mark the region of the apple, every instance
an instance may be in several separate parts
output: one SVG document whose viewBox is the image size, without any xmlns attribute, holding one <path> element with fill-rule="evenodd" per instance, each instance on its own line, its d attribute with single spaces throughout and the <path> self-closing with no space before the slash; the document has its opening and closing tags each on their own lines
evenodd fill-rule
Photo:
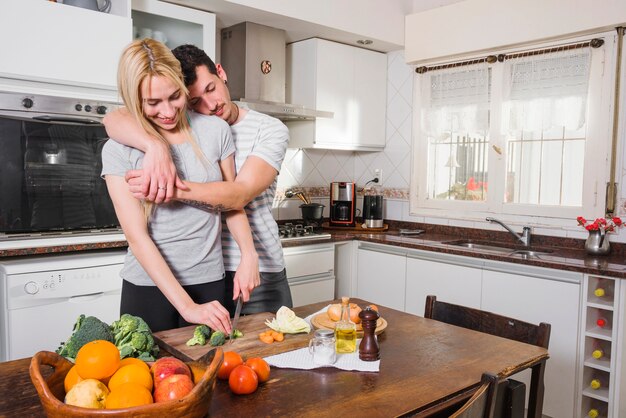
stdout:
<svg viewBox="0 0 626 418">
<path fill-rule="evenodd" d="M 178 374 L 185 375 L 191 378 L 192 376 L 190 369 L 185 363 L 178 359 L 173 357 L 163 357 L 158 359 L 152 366 L 150 370 L 153 377 L 154 385 L 157 387 L 162 380 L 169 376 Z"/>
<path fill-rule="evenodd" d="M 194 385 L 191 377 L 185 374 L 175 374 L 166 377 L 155 387 L 154 394 L 154 401 L 157 402 L 180 399 L 187 395 L 193 389 Z"/>
<path fill-rule="evenodd" d="M 109 391 L 107 387 L 101 382 L 95 379 L 85 379 L 75 384 L 65 396 L 65 404 L 87 408 L 100 409 L 104 409 Z"/>
</svg>

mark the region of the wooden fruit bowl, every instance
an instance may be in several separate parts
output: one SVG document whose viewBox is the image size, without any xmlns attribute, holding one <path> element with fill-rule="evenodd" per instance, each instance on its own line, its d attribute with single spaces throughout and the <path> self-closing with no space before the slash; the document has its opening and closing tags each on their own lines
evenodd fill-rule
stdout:
<svg viewBox="0 0 626 418">
<path fill-rule="evenodd" d="M 204 370 L 202 376 L 188 395 L 181 399 L 122 409 L 92 409 L 66 405 L 63 401 L 65 396 L 64 381 L 66 375 L 73 363 L 53 352 L 41 351 L 35 354 L 31 361 L 29 372 L 47 416 L 52 418 L 81 417 L 127 417 L 131 416 L 141 418 L 160 416 L 171 418 L 178 417 L 206 417 L 208 413 L 218 370 L 223 360 L 223 351 L 220 347 L 212 350 L 204 358 L 186 364 L 195 369 Z M 43 378 L 42 369 L 48 378 Z M 47 371 L 53 369 L 51 374 Z"/>
</svg>

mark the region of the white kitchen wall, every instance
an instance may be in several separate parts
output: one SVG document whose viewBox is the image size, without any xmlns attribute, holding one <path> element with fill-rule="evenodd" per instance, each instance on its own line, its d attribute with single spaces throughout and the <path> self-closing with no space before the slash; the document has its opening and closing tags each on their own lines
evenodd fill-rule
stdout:
<svg viewBox="0 0 626 418">
<path fill-rule="evenodd" d="M 374 169 L 382 169 L 382 184 L 386 199 L 386 218 L 400 220 L 404 212 L 408 212 L 408 194 L 411 157 L 413 68 L 405 64 L 404 51 L 396 51 L 387 54 L 388 60 L 386 135 L 386 145 L 383 152 L 374 152 L 303 149 L 288 149 L 278 180 L 278 192 L 274 207 L 277 219 L 291 219 L 300 217 L 298 206 L 303 203 L 296 199 L 283 199 L 283 191 L 289 188 L 304 189 L 313 201 L 328 205 L 329 184 L 334 181 L 355 181 L 359 189 L 374 177 Z M 361 208 L 361 198 L 357 207 Z"/>
</svg>

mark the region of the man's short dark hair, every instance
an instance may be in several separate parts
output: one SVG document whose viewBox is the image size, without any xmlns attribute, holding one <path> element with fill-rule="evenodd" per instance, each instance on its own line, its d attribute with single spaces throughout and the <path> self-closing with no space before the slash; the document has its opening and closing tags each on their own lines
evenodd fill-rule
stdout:
<svg viewBox="0 0 626 418">
<path fill-rule="evenodd" d="M 217 75 L 217 69 L 215 64 L 211 58 L 201 49 L 192 44 L 187 44 L 176 47 L 172 52 L 176 58 L 180 61 L 186 87 L 192 85 L 196 80 L 196 66 L 205 65 L 211 74 Z"/>
</svg>

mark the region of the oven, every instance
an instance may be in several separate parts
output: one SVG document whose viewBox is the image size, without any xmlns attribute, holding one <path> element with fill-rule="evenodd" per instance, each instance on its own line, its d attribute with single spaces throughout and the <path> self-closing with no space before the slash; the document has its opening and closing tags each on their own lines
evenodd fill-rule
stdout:
<svg viewBox="0 0 626 418">
<path fill-rule="evenodd" d="M 61 237 L 69 234 L 120 233 L 119 224 L 104 181 L 100 176 L 101 168 L 101 150 L 108 137 L 100 119 L 109 111 L 118 107 L 117 103 L 92 100 L 83 100 L 50 96 L 0 92 L 0 218 L 0 243 L 45 236 Z"/>
</svg>

